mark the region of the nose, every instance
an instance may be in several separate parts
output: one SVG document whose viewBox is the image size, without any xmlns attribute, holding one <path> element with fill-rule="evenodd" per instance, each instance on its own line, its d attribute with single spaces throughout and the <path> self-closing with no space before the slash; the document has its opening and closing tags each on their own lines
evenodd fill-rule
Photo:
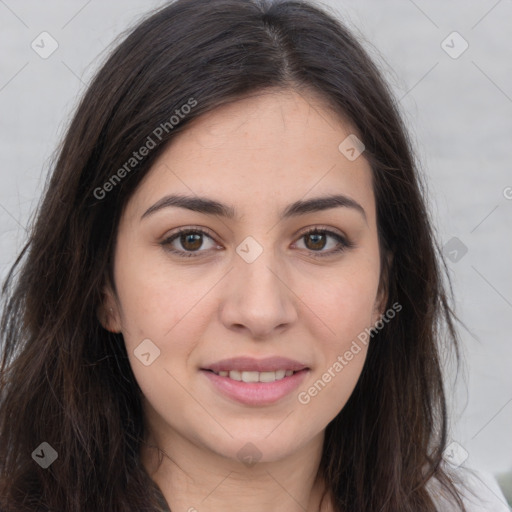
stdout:
<svg viewBox="0 0 512 512">
<path fill-rule="evenodd" d="M 271 251 L 264 251 L 254 262 L 248 263 L 236 255 L 234 266 L 227 278 L 219 311 L 221 321 L 226 328 L 240 333 L 244 331 L 254 339 L 262 339 L 270 337 L 278 331 L 282 331 L 294 323 L 298 319 L 295 296 L 288 284 L 284 270 L 272 256 Z"/>
</svg>

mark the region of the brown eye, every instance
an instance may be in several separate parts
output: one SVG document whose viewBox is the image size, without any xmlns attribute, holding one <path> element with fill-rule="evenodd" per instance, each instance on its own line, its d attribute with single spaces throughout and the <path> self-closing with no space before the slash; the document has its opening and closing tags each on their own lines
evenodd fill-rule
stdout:
<svg viewBox="0 0 512 512">
<path fill-rule="evenodd" d="M 204 231 L 195 229 L 183 229 L 172 235 L 162 242 L 161 245 L 168 251 L 179 256 L 189 257 L 194 256 L 200 256 L 204 253 L 207 253 L 209 249 L 215 248 L 215 244 L 213 238 Z"/>
<path fill-rule="evenodd" d="M 303 234 L 300 239 L 304 244 L 306 250 L 309 250 L 314 257 L 319 257 L 330 256 L 355 246 L 349 241 L 339 234 L 325 229 L 314 228 Z"/>
<path fill-rule="evenodd" d="M 313 250 L 320 250 L 324 248 L 326 244 L 326 237 L 325 233 L 314 232 L 304 236 L 305 240 L 311 242 L 310 244 L 306 243 L 307 248 Z"/>
<path fill-rule="evenodd" d="M 188 232 L 190 233 L 184 233 L 180 235 L 180 242 L 182 246 L 185 250 L 194 251 L 200 249 L 201 245 L 203 244 L 202 235 L 198 233 Z"/>
</svg>

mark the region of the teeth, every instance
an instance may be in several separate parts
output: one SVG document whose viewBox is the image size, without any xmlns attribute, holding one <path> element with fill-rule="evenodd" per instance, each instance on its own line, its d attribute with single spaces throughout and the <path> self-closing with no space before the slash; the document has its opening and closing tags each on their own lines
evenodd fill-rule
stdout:
<svg viewBox="0 0 512 512">
<path fill-rule="evenodd" d="M 241 373 L 241 378 L 243 382 L 258 382 L 259 380 L 260 373 L 259 372 L 251 371 L 244 371 L 242 372 Z"/>
<path fill-rule="evenodd" d="M 283 377 L 279 377 L 279 372 L 266 371 L 268 372 L 263 372 L 259 373 L 259 379 L 257 379 L 261 382 L 273 382 L 277 379 L 281 378 Z"/>
<path fill-rule="evenodd" d="M 242 373 L 234 370 L 235 371 L 230 371 L 228 375 L 230 376 L 228 377 L 234 380 L 241 381 L 242 379 Z"/>
<path fill-rule="evenodd" d="M 222 377 L 228 377 L 233 380 L 247 382 L 245 383 L 263 382 L 265 383 L 283 379 L 284 378 L 293 375 L 294 371 L 290 370 L 282 370 L 261 372 L 253 371 L 241 371 L 233 370 L 231 371 L 225 371 L 213 372 Z"/>
</svg>

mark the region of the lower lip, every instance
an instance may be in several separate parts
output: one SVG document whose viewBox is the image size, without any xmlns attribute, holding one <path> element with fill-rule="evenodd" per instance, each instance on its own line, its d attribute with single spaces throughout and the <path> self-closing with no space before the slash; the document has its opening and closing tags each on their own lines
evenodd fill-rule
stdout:
<svg viewBox="0 0 512 512">
<path fill-rule="evenodd" d="M 228 377 L 222 377 L 210 371 L 205 370 L 201 370 L 204 375 L 208 378 L 219 391 L 230 398 L 247 405 L 266 405 L 276 402 L 289 394 L 299 386 L 304 379 L 309 370 L 305 369 L 294 373 L 295 374 L 273 382 L 263 383 L 259 382 L 253 383 L 248 383 L 231 379 Z"/>
</svg>

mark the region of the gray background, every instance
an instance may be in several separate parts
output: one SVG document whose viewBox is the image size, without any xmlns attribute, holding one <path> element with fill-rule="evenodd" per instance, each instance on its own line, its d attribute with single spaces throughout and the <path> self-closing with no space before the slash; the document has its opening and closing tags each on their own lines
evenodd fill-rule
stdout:
<svg viewBox="0 0 512 512">
<path fill-rule="evenodd" d="M 455 288 L 457 312 L 471 332 L 460 329 L 467 361 L 467 370 L 450 389 L 453 429 L 450 437 L 469 455 L 464 464 L 497 474 L 512 469 L 512 262 L 512 175 L 511 171 L 512 99 L 512 67 L 510 33 L 512 26 L 512 0 L 458 1 L 395 0 L 384 2 L 375 0 L 355 1 L 329 1 L 377 60 L 398 97 L 428 182 L 429 202 L 440 241 L 444 245 L 456 236 L 468 251 L 453 253 L 448 261 Z M 148 10 L 164 3 L 160 1 L 72 1 L 0 0 L 0 279 L 4 277 L 26 235 L 25 228 L 38 201 L 53 152 L 68 123 L 77 100 L 115 38 Z M 30 46 L 42 31 L 48 31 L 60 46 L 48 59 L 42 59 Z M 455 60 L 446 53 L 440 44 L 455 30 L 470 44 L 467 50 Z M 447 41 L 454 52 L 462 46 L 453 37 Z"/>
</svg>

